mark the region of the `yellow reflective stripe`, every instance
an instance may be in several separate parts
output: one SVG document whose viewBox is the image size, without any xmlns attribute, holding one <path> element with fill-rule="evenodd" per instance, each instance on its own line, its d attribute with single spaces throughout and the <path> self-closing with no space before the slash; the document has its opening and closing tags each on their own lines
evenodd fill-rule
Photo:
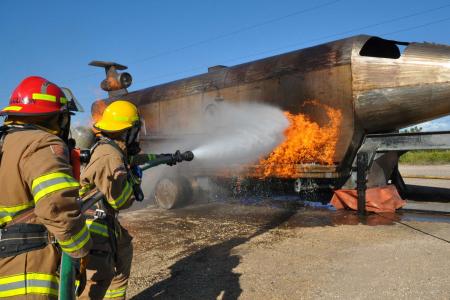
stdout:
<svg viewBox="0 0 450 300">
<path fill-rule="evenodd" d="M 3 111 L 18 111 L 22 110 L 23 107 L 17 106 L 8 106 L 4 108 Z"/>
<path fill-rule="evenodd" d="M 123 206 L 130 197 L 132 192 L 132 186 L 127 180 L 124 188 L 121 194 L 115 201 L 115 208 L 119 208 Z"/>
<path fill-rule="evenodd" d="M 98 230 L 93 227 L 90 227 L 89 230 L 92 233 L 97 234 L 104 237 L 109 238 L 109 234 L 102 231 Z"/>
<path fill-rule="evenodd" d="M 70 188 L 75 187 L 79 187 L 79 186 L 78 182 L 65 182 L 61 183 L 53 185 L 52 186 L 42 190 L 38 193 L 36 194 L 34 198 L 36 204 L 42 197 L 43 197 L 49 194 L 62 189 Z"/>
<path fill-rule="evenodd" d="M 92 190 L 95 185 L 91 184 L 87 184 L 87 185 L 81 187 L 79 191 L 79 196 L 82 196 L 91 190 Z"/>
<path fill-rule="evenodd" d="M 148 154 L 148 158 L 149 160 L 153 160 L 156 159 L 156 155 L 154 154 Z"/>
<path fill-rule="evenodd" d="M 122 191 L 121 195 L 116 199 L 108 200 L 108 203 L 115 209 L 117 209 L 123 206 L 129 198 L 130 197 L 132 192 L 132 187 L 131 185 L 127 180 L 124 188 Z"/>
<path fill-rule="evenodd" d="M 25 274 L 17 274 L 19 275 L 14 275 L 3 277 L 0 278 L 0 285 L 11 283 L 19 281 L 21 281 L 25 280 Z"/>
<path fill-rule="evenodd" d="M 34 206 L 34 202 L 29 202 L 29 203 L 13 206 L 0 206 L 0 226 L 12 220 L 15 216 L 19 214 L 23 211 Z"/>
<path fill-rule="evenodd" d="M 31 207 L 33 207 L 33 203 L 31 202 L 28 203 L 14 206 L 0 206 L 0 214 L 3 212 L 11 213 L 15 213 L 28 208 Z"/>
<path fill-rule="evenodd" d="M 113 116 L 113 120 L 115 121 L 124 122 L 128 122 L 131 120 L 127 117 L 121 116 Z"/>
<path fill-rule="evenodd" d="M 27 293 L 30 294 L 47 294 L 55 296 L 58 296 L 58 289 L 55 289 L 43 287 L 38 287 L 28 286 L 27 289 Z"/>
<path fill-rule="evenodd" d="M 17 288 L 19 289 L 14 289 L 2 291 L 0 291 L 0 297 L 3 298 L 17 296 L 22 295 L 26 295 L 26 289 L 24 288 Z"/>
<path fill-rule="evenodd" d="M 139 117 L 137 116 L 129 117 L 123 116 L 119 116 L 115 115 L 114 117 L 113 115 L 113 119 L 114 121 L 125 122 L 133 122 L 139 120 Z"/>
<path fill-rule="evenodd" d="M 12 221 L 12 217 L 10 216 L 7 216 L 0 218 L 0 226 L 2 226 L 11 221 Z"/>
<path fill-rule="evenodd" d="M 90 237 L 89 231 L 86 225 L 83 225 L 83 227 L 78 233 L 67 240 L 62 241 L 58 241 L 63 251 L 70 253 L 79 250 L 86 245 L 87 242 L 89 241 Z"/>
<path fill-rule="evenodd" d="M 59 281 L 57 276 L 49 274 L 41 273 L 26 273 L 26 276 L 27 280 L 42 280 L 54 282 L 54 283 L 59 284 Z"/>
<path fill-rule="evenodd" d="M 105 296 L 105 298 L 112 298 L 125 297 L 126 293 L 127 286 L 122 288 L 111 290 L 107 290 Z"/>
<path fill-rule="evenodd" d="M 63 177 L 75 180 L 73 177 L 65 173 L 59 172 L 53 172 L 39 177 L 33 180 L 32 185 L 32 190 L 38 185 L 44 182 L 49 180 Z"/>
<path fill-rule="evenodd" d="M 56 96 L 47 94 L 35 93 L 32 94 L 32 99 L 36 100 L 40 100 L 52 102 L 56 102 Z M 65 104 L 69 102 L 68 101 L 67 98 L 63 97 L 60 97 L 60 102 L 61 104 Z"/>
<path fill-rule="evenodd" d="M 56 96 L 50 95 L 49 94 L 33 93 L 32 95 L 32 99 L 37 100 L 43 100 L 45 101 L 56 102 Z"/>
<path fill-rule="evenodd" d="M 58 190 L 75 187 L 79 187 L 79 183 L 71 176 L 61 172 L 56 172 L 41 176 L 32 181 L 32 195 L 33 193 L 35 204 L 43 197 Z"/>
<path fill-rule="evenodd" d="M 106 225 L 96 222 L 93 220 L 86 220 L 86 223 L 91 233 L 95 233 L 97 234 L 108 238 L 109 237 L 108 228 Z"/>
<path fill-rule="evenodd" d="M 31 294 L 51 295 L 58 296 L 58 279 L 55 275 L 40 273 L 27 273 L 25 274 L 20 274 L 0 277 L 0 297 L 10 297 Z"/>
</svg>

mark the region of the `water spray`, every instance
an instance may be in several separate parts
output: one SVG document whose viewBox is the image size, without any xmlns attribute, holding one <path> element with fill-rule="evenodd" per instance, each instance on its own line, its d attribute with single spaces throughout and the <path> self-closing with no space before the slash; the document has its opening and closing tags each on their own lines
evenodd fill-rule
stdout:
<svg viewBox="0 0 450 300">
<path fill-rule="evenodd" d="M 280 109 L 275 107 L 259 103 L 249 103 L 241 104 L 221 103 L 212 118 L 204 120 L 202 127 L 207 128 L 209 131 L 203 135 L 196 147 L 192 151 L 198 161 L 204 165 L 213 166 L 225 166 L 233 164 L 243 164 L 255 162 L 267 155 L 284 139 L 283 133 L 289 124 L 288 120 Z"/>
</svg>

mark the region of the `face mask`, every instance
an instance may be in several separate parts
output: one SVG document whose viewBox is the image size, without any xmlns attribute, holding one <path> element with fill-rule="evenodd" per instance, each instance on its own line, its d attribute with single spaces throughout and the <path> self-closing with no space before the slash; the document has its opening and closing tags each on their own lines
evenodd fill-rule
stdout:
<svg viewBox="0 0 450 300">
<path fill-rule="evenodd" d="M 141 124 L 140 122 L 136 122 L 133 126 L 128 132 L 126 139 L 127 149 L 128 155 L 134 155 L 138 154 L 141 150 L 139 144 L 139 135 Z"/>
<path fill-rule="evenodd" d="M 141 152 L 141 148 L 140 147 L 139 142 L 134 142 L 129 145 L 127 145 L 127 153 L 129 156 L 133 156 L 139 154 Z"/>
</svg>

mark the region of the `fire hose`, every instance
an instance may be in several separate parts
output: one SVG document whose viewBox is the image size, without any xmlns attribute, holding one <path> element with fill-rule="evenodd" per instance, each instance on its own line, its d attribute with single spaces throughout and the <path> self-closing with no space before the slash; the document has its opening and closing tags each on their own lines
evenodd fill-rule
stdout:
<svg viewBox="0 0 450 300">
<path fill-rule="evenodd" d="M 79 296 L 84 288 L 85 282 L 80 282 L 78 287 L 75 286 L 76 278 L 76 273 L 79 262 L 74 260 L 70 256 L 63 252 L 61 260 L 60 276 L 59 295 L 59 300 L 75 300 L 77 295 Z M 142 163 L 139 167 L 143 171 L 162 164 L 174 165 L 178 162 L 193 160 L 194 155 L 190 150 L 182 153 L 178 150 L 173 154 L 160 154 L 153 158 L 149 159 L 147 154 L 142 154 L 139 158 Z M 84 213 L 96 204 L 96 203 L 104 198 L 104 194 L 95 188 L 80 199 L 81 205 L 80 212 Z M 133 187 L 134 195 L 137 201 L 143 201 L 144 196 L 141 190 L 136 188 L 135 186 L 140 184 L 135 184 Z M 79 269 L 80 274 L 84 272 L 85 264 L 84 266 L 80 264 Z"/>
</svg>

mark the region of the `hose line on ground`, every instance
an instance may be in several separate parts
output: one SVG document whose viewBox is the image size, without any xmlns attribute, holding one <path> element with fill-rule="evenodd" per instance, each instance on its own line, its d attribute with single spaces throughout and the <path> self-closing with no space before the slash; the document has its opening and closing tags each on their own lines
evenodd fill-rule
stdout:
<svg viewBox="0 0 450 300">
<path fill-rule="evenodd" d="M 446 180 L 450 180 L 450 177 L 446 176 L 436 176 L 418 175 L 402 175 L 403 178 L 421 179 L 431 179 Z"/>
<path fill-rule="evenodd" d="M 430 233 L 424 231 L 420 229 L 407 224 L 403 222 L 392 219 L 375 212 L 375 214 L 379 216 L 389 220 L 396 223 L 403 225 L 409 228 L 419 232 L 437 239 L 450 244 L 450 241 L 446 239 L 439 237 Z"/>
</svg>

